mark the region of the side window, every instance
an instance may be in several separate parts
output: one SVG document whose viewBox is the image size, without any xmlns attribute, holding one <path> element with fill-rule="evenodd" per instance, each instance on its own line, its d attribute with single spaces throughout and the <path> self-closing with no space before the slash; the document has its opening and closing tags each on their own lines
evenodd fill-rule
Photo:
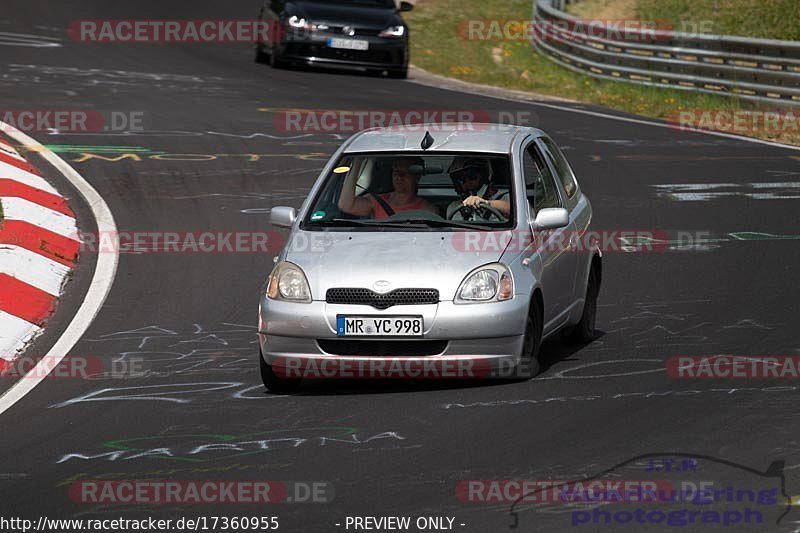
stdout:
<svg viewBox="0 0 800 533">
<path fill-rule="evenodd" d="M 543 138 L 542 140 L 548 153 L 556 168 L 564 190 L 568 198 L 572 198 L 577 191 L 577 183 L 573 172 L 566 159 L 561 151 L 550 138 Z"/>
<path fill-rule="evenodd" d="M 552 174 L 534 143 L 530 143 L 525 150 L 523 156 L 523 169 L 525 180 L 526 195 L 532 217 L 533 219 L 541 208 L 561 207 L 561 203 Z"/>
</svg>

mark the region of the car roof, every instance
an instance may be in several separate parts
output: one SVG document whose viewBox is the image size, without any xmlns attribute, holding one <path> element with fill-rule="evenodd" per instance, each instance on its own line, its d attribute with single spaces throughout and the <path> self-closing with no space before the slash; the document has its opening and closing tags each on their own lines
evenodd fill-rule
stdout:
<svg viewBox="0 0 800 533">
<path fill-rule="evenodd" d="M 544 132 L 535 128 L 514 125 L 470 122 L 449 124 L 435 123 L 416 124 L 401 126 L 369 129 L 353 135 L 345 148 L 345 152 L 398 151 L 421 152 L 421 142 L 428 131 L 435 141 L 426 152 L 468 152 L 509 153 L 515 139 L 520 135 L 543 136 Z"/>
</svg>

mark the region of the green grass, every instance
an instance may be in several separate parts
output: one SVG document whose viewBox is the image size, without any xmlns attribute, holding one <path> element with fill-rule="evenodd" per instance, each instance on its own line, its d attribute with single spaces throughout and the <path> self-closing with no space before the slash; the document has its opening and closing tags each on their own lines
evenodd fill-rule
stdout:
<svg viewBox="0 0 800 533">
<path fill-rule="evenodd" d="M 710 21 L 711 33 L 738 35 L 773 39 L 800 40 L 800 2 L 796 0 L 636 0 L 635 12 L 638 18 L 649 19 L 661 18 L 671 20 L 675 28 L 679 30 L 683 21 L 695 22 L 700 21 Z"/>
<path fill-rule="evenodd" d="M 584 18 L 629 18 L 649 20 L 660 19 L 670 21 L 675 31 L 716 33 L 775 39 L 800 40 L 800 3 L 796 0 L 583 0 L 568 6 L 568 11 L 577 16 Z"/>
<path fill-rule="evenodd" d="M 423 69 L 462 80 L 560 97 L 599 105 L 645 116 L 664 119 L 682 109 L 706 109 L 733 110 L 758 108 L 756 104 L 734 98 L 643 86 L 594 78 L 566 69 L 535 52 L 527 41 L 466 40 L 459 37 L 458 26 L 464 19 L 487 19 L 528 20 L 531 14 L 531 0 L 420 0 L 414 10 L 405 16 L 411 29 L 412 62 Z M 800 142 L 800 134 L 764 133 L 763 137 L 786 142 Z M 665 0 L 652 0 L 653 5 Z M 671 3 L 678 0 L 666 0 Z"/>
</svg>

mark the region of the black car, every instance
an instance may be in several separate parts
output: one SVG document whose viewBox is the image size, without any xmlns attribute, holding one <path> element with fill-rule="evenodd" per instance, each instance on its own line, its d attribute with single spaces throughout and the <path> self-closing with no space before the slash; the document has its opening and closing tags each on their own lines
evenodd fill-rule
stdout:
<svg viewBox="0 0 800 533">
<path fill-rule="evenodd" d="M 376 72 L 386 71 L 390 77 L 403 78 L 407 77 L 409 55 L 408 48 L 408 29 L 399 12 L 412 10 L 412 3 L 401 2 L 398 9 L 394 0 L 267 0 L 259 12 L 259 19 L 269 24 L 269 39 L 256 42 L 256 61 L 260 63 L 268 62 L 274 67 L 280 67 L 289 63 L 300 63 L 330 67 L 354 67 Z"/>
</svg>

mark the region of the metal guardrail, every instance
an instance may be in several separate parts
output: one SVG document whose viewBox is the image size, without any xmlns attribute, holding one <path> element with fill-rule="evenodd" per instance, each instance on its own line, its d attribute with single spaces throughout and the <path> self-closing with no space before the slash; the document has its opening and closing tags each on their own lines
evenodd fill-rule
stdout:
<svg viewBox="0 0 800 533">
<path fill-rule="evenodd" d="M 721 35 L 683 33 L 656 29 L 626 28 L 624 34 L 598 21 L 600 31 L 584 31 L 588 23 L 555 8 L 555 4 L 563 8 L 564 0 L 533 0 L 534 30 L 532 34 L 534 46 L 550 59 L 563 66 L 592 76 L 646 85 L 669 87 L 700 92 L 725 95 L 780 104 L 800 105 L 800 42 L 749 38 Z"/>
</svg>

